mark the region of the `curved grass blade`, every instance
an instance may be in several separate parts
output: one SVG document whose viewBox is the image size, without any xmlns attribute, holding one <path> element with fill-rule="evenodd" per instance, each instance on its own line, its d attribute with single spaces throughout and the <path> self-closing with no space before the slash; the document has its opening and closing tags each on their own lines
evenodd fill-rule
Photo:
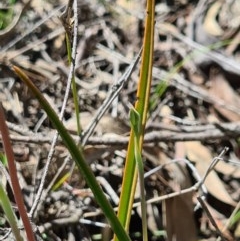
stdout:
<svg viewBox="0 0 240 241">
<path fill-rule="evenodd" d="M 88 165 L 85 161 L 82 153 L 80 148 L 75 144 L 75 142 L 64 126 L 59 119 L 57 115 L 42 94 L 36 87 L 28 77 L 21 69 L 16 66 L 12 66 L 14 71 L 20 78 L 31 90 L 40 103 L 43 108 L 46 112 L 49 118 L 55 127 L 58 131 L 63 141 L 71 154 L 73 159 L 76 163 L 79 170 L 84 177 L 88 185 L 91 189 L 94 195 L 97 202 L 101 208 L 103 212 L 107 218 L 116 236 L 121 240 L 126 241 L 130 241 L 130 238 L 119 221 L 112 207 L 109 202 L 105 196 L 94 175 L 92 171 Z"/>
</svg>

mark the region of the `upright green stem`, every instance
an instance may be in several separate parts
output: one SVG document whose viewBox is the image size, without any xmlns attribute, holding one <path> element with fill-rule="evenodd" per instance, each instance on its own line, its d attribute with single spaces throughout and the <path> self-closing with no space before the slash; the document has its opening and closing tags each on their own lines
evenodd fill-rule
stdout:
<svg viewBox="0 0 240 241">
<path fill-rule="evenodd" d="M 12 209 L 10 201 L 2 185 L 1 180 L 0 182 L 0 203 L 6 216 L 11 227 L 11 229 L 17 241 L 23 241 L 23 239 L 18 228 L 17 223 L 17 218 L 15 214 Z"/>
<path fill-rule="evenodd" d="M 139 153 L 142 148 L 143 141 L 144 135 L 144 131 L 147 118 L 148 109 L 152 75 L 153 48 L 154 42 L 154 28 L 155 0 L 147 0 L 147 14 L 145 24 L 145 28 L 142 58 L 141 68 L 137 94 L 137 100 L 135 106 L 136 111 L 138 112 L 141 118 L 141 125 L 139 133 L 139 137 L 138 141 Z M 121 223 L 122 223 L 126 230 L 128 230 L 131 216 L 132 208 L 135 192 L 137 180 L 138 173 L 138 169 L 136 167 L 136 163 L 134 149 L 134 133 L 132 128 L 130 135 L 130 138 L 129 142 L 127 155 L 123 178 L 122 188 L 118 212 L 118 216 Z M 117 241 L 117 237 L 115 236 L 114 240 Z"/>
<path fill-rule="evenodd" d="M 80 116 L 79 106 L 78 99 L 76 83 L 75 78 L 75 74 L 73 73 L 71 84 L 73 96 L 74 103 L 75 109 L 76 118 L 77 128 L 77 134 L 80 135 L 81 133 Z M 67 33 L 66 34 L 66 43 L 67 47 L 68 59 L 69 64 L 71 64 L 72 53 L 71 48 L 71 42 Z"/>
<path fill-rule="evenodd" d="M 135 158 L 138 168 L 138 173 L 140 189 L 141 210 L 142 214 L 142 231 L 143 241 L 147 241 L 148 240 L 147 229 L 147 220 L 146 201 L 145 197 L 144 178 L 144 167 L 141 155 L 141 151 L 139 146 L 140 142 L 139 143 L 140 138 L 141 128 L 141 119 L 139 114 L 133 107 L 130 111 L 130 118 L 131 126 L 133 130 L 134 134 L 134 154 Z"/>
</svg>

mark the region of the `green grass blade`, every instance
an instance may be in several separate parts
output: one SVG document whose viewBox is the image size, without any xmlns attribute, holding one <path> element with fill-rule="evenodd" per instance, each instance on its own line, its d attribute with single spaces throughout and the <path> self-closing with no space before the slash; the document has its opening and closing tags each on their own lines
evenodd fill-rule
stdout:
<svg viewBox="0 0 240 241">
<path fill-rule="evenodd" d="M 91 189 L 94 195 L 96 200 L 107 218 L 114 232 L 118 238 L 122 241 L 131 241 L 128 235 L 119 221 L 112 207 L 109 202 L 105 196 L 94 175 L 92 171 L 88 165 L 85 161 L 82 153 L 80 148 L 76 145 L 73 139 L 59 119 L 57 115 L 42 94 L 36 87 L 28 77 L 19 67 L 13 66 L 13 69 L 23 82 L 29 87 L 40 103 L 43 108 L 46 112 L 49 118 L 55 127 L 58 131 L 63 141 L 71 154 L 73 159 L 76 163 L 79 170 L 84 177 L 88 185 Z"/>
<path fill-rule="evenodd" d="M 23 241 L 23 239 L 18 228 L 17 223 L 17 218 L 15 214 L 12 209 L 10 201 L 2 185 L 1 180 L 0 182 L 0 203 L 5 214 L 11 227 L 11 229 L 17 241 Z"/>
<path fill-rule="evenodd" d="M 75 74 L 73 73 L 71 85 L 73 95 L 73 99 L 75 108 L 76 119 L 77 127 L 77 134 L 80 135 L 81 133 L 80 116 L 79 106 L 78 99 L 76 83 L 75 78 Z M 68 62 L 70 66 L 72 60 L 72 56 L 71 43 L 68 35 L 66 32 L 66 44 L 68 56 Z"/>
<path fill-rule="evenodd" d="M 152 73 L 153 50 L 154 28 L 154 20 L 155 0 L 147 0 L 147 13 L 145 25 L 145 30 L 143 48 L 141 68 L 139 84 L 138 86 L 137 99 L 135 106 L 136 111 L 139 113 L 141 120 L 141 127 L 139 141 L 139 148 L 141 152 L 142 147 L 144 132 L 147 116 L 149 100 L 149 94 L 151 85 Z M 137 180 L 137 171 L 136 164 L 134 156 L 134 137 L 133 130 L 131 130 L 125 167 L 122 186 L 122 192 L 121 192 L 119 208 L 118 212 L 118 216 L 125 229 L 128 230 L 131 214 L 132 207 Z M 114 240 L 117 240 L 116 236 Z"/>
<path fill-rule="evenodd" d="M 147 226 L 147 220 L 146 201 L 145 196 L 144 177 L 144 167 L 140 149 L 139 148 L 139 144 L 140 144 L 139 140 L 141 128 L 141 119 L 139 114 L 134 108 L 130 108 L 130 121 L 132 129 L 134 133 L 134 152 L 136 163 L 137 163 L 139 180 L 140 190 L 141 209 L 142 217 L 142 231 L 143 241 L 147 241 L 148 239 Z"/>
</svg>

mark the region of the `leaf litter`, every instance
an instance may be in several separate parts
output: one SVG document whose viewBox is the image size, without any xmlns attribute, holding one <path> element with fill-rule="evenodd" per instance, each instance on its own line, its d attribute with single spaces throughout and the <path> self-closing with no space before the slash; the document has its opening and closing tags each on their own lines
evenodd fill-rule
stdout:
<svg viewBox="0 0 240 241">
<path fill-rule="evenodd" d="M 238 106 L 239 100 L 239 19 L 240 7 L 238 1 L 201 0 L 199 1 L 156 1 L 156 28 L 152 93 L 155 103 L 150 110 L 143 155 L 146 173 L 158 167 L 160 168 L 145 179 L 147 200 L 192 187 L 196 182 L 193 172 L 186 163 L 173 162 L 178 158 L 186 159 L 194 165 L 198 174 L 203 177 L 214 159 L 226 146 L 229 150 L 209 174 L 204 184 L 206 188 L 205 201 L 209 210 L 226 240 L 240 240 L 239 219 L 233 226 L 227 225 L 230 215 L 239 207 L 240 188 L 239 181 L 240 173 L 239 122 L 240 114 Z M 38 188 L 47 158 L 54 129 L 39 104 L 9 68 L 10 64 L 15 64 L 24 69 L 29 76 L 49 101 L 58 113 L 61 108 L 69 69 L 66 50 L 64 29 L 59 17 L 65 8 L 66 1 L 41 1 L 34 0 L 17 2 L 16 12 L 8 28 L 0 30 L 0 100 L 4 107 L 10 131 L 26 208 L 30 210 Z M 78 15 L 79 19 L 77 52 L 75 72 L 83 130 L 94 117 L 94 113 L 100 108 L 116 79 L 120 78 L 141 47 L 144 28 L 143 24 L 145 1 L 86 1 L 80 0 L 78 4 Z M 111 233 L 105 219 L 96 205 L 93 195 L 70 161 L 66 160 L 68 153 L 60 140 L 57 143 L 44 185 L 45 193 L 32 220 L 39 230 L 40 234 L 50 240 L 69 240 L 70 235 L 76 240 L 110 240 Z M 138 78 L 137 68 L 101 121 L 83 151 L 95 174 L 99 179 L 104 191 L 115 207 L 116 204 L 110 196 L 119 197 L 121 190 L 121 181 L 129 131 L 128 102 L 134 104 Z M 149 240 L 175 240 L 179 241 L 204 240 L 216 240 L 218 235 L 204 209 L 200 207 L 196 197 L 201 193 L 193 191 L 159 202 L 148 203 Z M 129 231 L 133 240 L 141 240 L 141 214 L 137 207 L 133 213 Z M 74 103 L 70 96 L 65 110 L 64 123 L 71 123 L 70 131 L 77 139 L 74 124 Z M 164 94 L 158 94 L 158 89 L 164 79 L 167 84 Z M 4 237 L 9 229 L 7 225 L 0 228 L 0 237 Z M 0 5 L 0 10 L 13 7 L 10 2 L 5 6 Z M 3 151 L 1 138 L 0 151 Z"/>
</svg>

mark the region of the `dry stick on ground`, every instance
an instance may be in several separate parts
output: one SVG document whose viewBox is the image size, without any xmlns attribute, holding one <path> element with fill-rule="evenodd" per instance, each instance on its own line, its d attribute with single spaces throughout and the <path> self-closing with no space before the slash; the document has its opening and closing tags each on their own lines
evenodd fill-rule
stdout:
<svg viewBox="0 0 240 241">
<path fill-rule="evenodd" d="M 215 227 L 216 231 L 221 238 L 222 241 L 226 241 L 226 240 L 223 235 L 219 228 L 218 228 L 217 224 L 211 214 L 207 207 L 207 206 L 204 201 L 203 201 L 201 197 L 197 197 L 197 199 L 200 203 L 203 209 L 206 213 L 210 221 L 214 227 Z"/>
<path fill-rule="evenodd" d="M 175 75 L 171 75 L 171 80 L 168 84 L 175 87 L 180 90 L 187 95 L 199 99 L 203 100 L 207 102 L 232 111 L 240 115 L 240 112 L 238 108 L 230 105 L 218 98 L 210 96 L 208 92 L 202 88 L 190 82 L 183 78 L 180 74 L 176 73 L 173 74 Z M 153 77 L 159 80 L 168 80 L 169 78 L 169 72 L 159 68 L 153 67 Z M 126 57 L 107 48 L 99 44 L 98 43 L 98 48 L 106 52 L 111 55 L 114 55 L 115 58 L 119 58 L 119 60 L 126 62 L 124 63 L 129 63 L 129 61 Z M 236 71 L 238 70 L 240 73 L 240 69 L 237 62 L 235 61 L 234 60 L 231 64 L 235 66 Z M 169 28 L 166 29 L 175 36 L 174 34 L 176 34 L 173 30 Z M 208 56 L 213 56 L 211 55 L 216 53 L 212 51 L 213 52 L 208 52 Z M 228 60 L 223 56 L 221 55 L 220 54 L 219 58 L 225 58 L 225 62 Z M 199 48 L 204 46 L 198 45 L 198 46 Z M 164 29 L 166 28 L 165 26 Z"/>
<path fill-rule="evenodd" d="M 161 32 L 166 34 L 170 34 L 176 38 L 180 41 L 193 48 L 196 49 L 207 57 L 213 61 L 217 63 L 224 69 L 227 71 L 229 71 L 238 75 L 240 74 L 240 70 L 239 63 L 233 59 L 225 56 L 224 55 L 211 50 L 211 47 L 206 47 L 198 43 L 187 37 L 179 32 L 177 28 L 170 24 L 166 24 L 166 23 L 163 24 L 159 22 L 156 25 L 157 28 L 161 29 Z"/>
<path fill-rule="evenodd" d="M 65 94 L 60 114 L 59 119 L 62 121 L 67 103 L 67 102 L 71 87 L 71 82 L 73 78 L 75 67 L 75 61 L 77 50 L 77 40 L 78 22 L 77 1 L 78 0 L 74 0 L 73 3 L 74 17 L 73 36 L 72 49 L 71 54 L 72 52 L 71 59 L 72 59 L 70 67 Z M 47 173 L 54 153 L 54 149 L 56 145 L 58 137 L 58 132 L 56 131 L 53 138 L 50 150 L 48 155 L 47 162 L 44 169 L 43 175 L 41 179 L 40 185 L 35 199 L 29 214 L 31 216 L 29 217 L 33 217 L 35 211 L 38 205 L 41 198 Z"/>
<path fill-rule="evenodd" d="M 178 192 L 171 193 L 166 195 L 154 198 L 151 199 L 147 201 L 147 204 L 157 202 L 180 195 L 191 192 L 196 191 L 198 191 L 200 187 L 204 184 L 204 182 L 208 175 L 214 167 L 222 158 L 226 153 L 228 150 L 228 148 L 226 146 L 221 153 L 220 152 L 219 156 L 215 157 L 209 166 L 209 167 L 206 172 L 203 178 L 194 185 L 192 187 L 185 189 L 181 190 Z M 139 206 L 141 204 L 139 203 L 135 203 L 134 206 L 135 207 Z"/>
<path fill-rule="evenodd" d="M 99 110 L 89 127 L 85 132 L 84 136 L 85 142 L 86 142 L 97 124 L 107 109 L 111 104 L 114 99 L 116 98 L 126 82 L 128 81 L 140 58 L 141 54 L 141 49 L 140 51 L 136 58 L 129 66 L 123 75 L 117 82 L 117 83 L 113 85 L 108 97 L 104 102 L 102 106 Z M 39 202 L 39 200 L 42 194 L 42 188 L 43 190 L 42 186 L 39 190 L 33 206 L 30 212 L 30 216 L 32 216 Z M 22 129 L 16 126 L 11 123 L 9 123 L 9 127 L 15 131 L 16 131 L 24 135 L 26 135 L 31 132 L 26 131 L 22 132 Z M 41 143 L 45 142 L 44 139 L 46 140 L 43 136 L 38 134 L 36 135 L 32 133 L 29 135 L 31 135 L 33 139 L 37 140 L 38 141 L 34 143 Z M 53 153 L 49 152 L 49 155 L 42 180 L 43 180 L 41 185 L 43 185 L 48 168 L 49 167 L 52 154 Z M 52 143 L 52 147 L 54 147 L 57 136 L 55 133 L 54 141 L 52 141 L 52 137 L 48 138 L 47 142 Z M 70 157 L 69 155 L 64 162 L 66 163 L 69 161 Z M 75 141 L 79 142 L 79 137 L 77 137 Z M 14 136 L 10 136 L 13 141 L 16 138 L 12 138 Z M 46 190 L 48 191 L 51 189 L 49 188 Z M 22 142 L 24 142 L 24 139 L 22 139 Z"/>
<path fill-rule="evenodd" d="M 142 47 L 136 58 L 132 64 L 131 64 L 123 75 L 112 87 L 109 93 L 107 98 L 105 100 L 102 105 L 97 112 L 95 116 L 89 125 L 86 129 L 81 136 L 81 142 L 83 146 L 87 143 L 87 141 L 92 133 L 93 133 L 94 129 L 99 121 L 102 117 L 113 101 L 119 94 L 125 83 L 127 82 L 136 66 L 140 58 L 142 50 Z"/>
<path fill-rule="evenodd" d="M 222 232 L 224 232 L 228 229 L 226 228 L 230 228 L 231 224 L 231 220 L 232 221 L 234 217 L 240 209 L 240 201 L 239 201 L 235 208 L 234 209 L 234 210 L 231 215 L 228 219 L 228 220 L 225 224 L 222 230 Z M 221 237 L 217 237 L 219 238 L 215 241 L 220 241 L 221 239 Z"/>
<path fill-rule="evenodd" d="M 207 91 L 200 87 L 188 81 L 178 74 L 174 74 L 174 75 L 171 80 L 168 84 L 175 87 L 187 95 L 204 101 L 209 103 L 214 104 L 220 107 L 222 107 L 235 113 L 240 114 L 240 113 L 239 109 L 235 106 L 233 106 L 219 98 L 210 95 Z M 167 77 L 170 76 L 168 72 L 164 70 L 156 68 L 153 68 L 153 75 L 154 77 L 160 79 L 158 78 L 168 81 Z"/>
<path fill-rule="evenodd" d="M 82 146 L 84 146 L 88 140 L 89 137 L 92 133 L 98 122 L 102 117 L 106 111 L 109 106 L 111 105 L 112 101 L 116 98 L 126 82 L 128 81 L 140 58 L 141 54 L 141 49 L 140 51 L 136 58 L 129 66 L 123 75 L 112 87 L 108 96 L 100 108 L 95 117 L 90 124 L 83 134 L 82 140 L 77 136 L 75 139 L 77 143 L 81 143 Z M 65 159 L 64 163 L 68 163 L 72 156 L 68 155 Z M 50 185 L 47 189 L 49 191 L 50 189 Z M 57 179 L 57 176 L 55 176 L 54 179 Z M 56 174 L 60 174 L 59 172 Z"/>
<path fill-rule="evenodd" d="M 94 130 L 98 122 L 102 117 L 107 109 L 111 104 L 114 99 L 116 98 L 126 82 L 128 81 L 140 58 L 141 54 L 141 49 L 140 51 L 136 58 L 129 66 L 123 75 L 112 87 L 107 98 L 105 100 L 98 112 L 97 112 L 95 117 L 85 131 L 82 138 L 84 139 L 85 137 L 85 144 L 83 140 L 80 145 L 84 146 L 85 145 L 87 140 Z M 64 163 L 61 167 L 62 169 L 70 160 L 71 156 L 69 155 L 65 158 Z M 59 173 L 60 175 L 60 170 L 53 178 L 53 180 L 57 180 Z M 55 182 L 52 181 L 49 186 L 48 185 L 47 191 L 51 191 L 50 190 L 51 185 Z M 78 137 L 77 136 L 76 141 L 78 144 L 82 140 Z"/>
<path fill-rule="evenodd" d="M 204 194 L 200 196 L 203 198 L 204 201 L 205 195 L 207 192 L 205 186 L 204 187 L 204 182 L 208 175 L 214 167 L 222 158 L 226 153 L 229 150 L 226 146 L 221 153 L 216 157 L 213 159 L 206 172 L 203 178 L 200 178 L 200 176 L 197 171 L 193 166 L 189 165 L 190 162 L 184 159 L 178 159 L 171 161 L 168 163 L 166 165 L 175 163 L 181 161 L 185 162 L 190 168 L 192 170 L 193 174 L 197 181 L 197 183 L 191 187 L 175 192 L 161 196 L 150 199 L 145 202 L 149 204 L 163 201 L 164 200 L 174 197 L 191 192 L 195 192 L 201 189 L 203 193 Z M 90 217 L 102 214 L 101 210 L 97 210 L 97 211 L 89 213 L 84 214 L 84 217 Z M 133 207 L 137 207 L 141 205 L 140 201 L 135 203 L 134 202 Z M 150 171 L 149 175 L 146 173 L 145 177 L 147 177 L 152 174 L 152 171 Z M 159 170 L 158 166 L 155 171 Z M 113 209 L 117 211 L 118 208 Z"/>
<path fill-rule="evenodd" d="M 58 27 L 53 31 L 47 34 L 46 34 L 41 38 L 29 43 L 21 48 L 16 50 L 11 51 L 11 50 L 6 52 L 7 54 L 7 60 L 9 61 L 13 60 L 12 61 L 18 62 L 16 60 L 16 58 L 24 53 L 25 53 L 30 50 L 42 44 L 43 43 L 53 39 L 60 35 L 64 32 L 64 28 L 62 27 Z M 3 62 L 5 57 L 5 56 L 3 53 L 0 57 L 0 61 Z"/>
<path fill-rule="evenodd" d="M 44 223 L 44 225 L 40 225 L 39 228 L 40 233 L 43 233 L 54 228 L 58 227 L 71 226 L 72 224 L 76 224 L 80 222 L 79 221 L 82 215 L 82 210 L 78 208 L 76 208 L 75 212 L 70 215 L 67 217 L 56 218 L 56 219 L 49 222 Z"/>
<path fill-rule="evenodd" d="M 216 125 L 212 124 L 205 125 L 187 126 L 177 127 L 173 125 L 167 128 L 172 130 L 151 131 L 146 133 L 144 139 L 144 143 L 154 143 L 164 141 L 169 141 L 173 142 L 180 141 L 192 141 L 217 140 L 215 139 L 222 140 L 232 138 L 236 138 L 240 136 L 240 122 L 234 122 L 230 123 L 225 123 Z M 94 136 L 96 137 L 91 137 L 87 140 L 87 144 L 96 145 L 113 145 L 126 146 L 128 142 L 129 137 L 119 136 L 100 136 Z M 10 137 L 12 141 L 19 142 L 34 143 L 38 144 L 47 143 L 51 143 L 52 139 L 52 135 L 32 134 L 30 136 L 16 135 L 11 134 Z M 75 141 L 79 141 L 79 136 L 74 136 Z M 58 143 L 61 143 L 61 140 L 58 140 Z M 219 125 L 221 127 L 219 130 Z"/>
<path fill-rule="evenodd" d="M 92 124 L 89 129 L 88 128 L 84 135 L 83 133 L 83 138 L 82 145 L 85 145 L 84 140 L 86 141 L 91 134 L 94 129 L 96 125 L 103 115 L 112 102 L 118 95 L 122 88 L 124 84 L 130 77 L 132 72 L 135 68 L 140 58 L 141 53 L 141 49 L 137 57 L 117 83 L 113 86 L 108 98 L 106 99 L 97 114 L 97 117 L 93 120 Z M 49 152 L 48 160 L 46 166 L 45 164 L 45 169 L 43 177 L 41 183 L 41 190 L 39 186 L 39 190 L 33 206 L 30 212 L 31 217 L 32 216 L 38 204 L 42 194 L 43 186 L 50 163 L 51 158 L 53 153 L 53 147 L 55 146 L 58 136 L 56 132 L 51 146 L 51 152 Z M 74 35 L 73 42 L 72 59 L 74 60 L 75 59 L 76 51 L 76 41 L 75 36 L 77 36 L 75 30 L 78 31 L 74 28 Z M 73 75 L 75 61 L 73 61 L 70 68 L 70 72 L 68 80 L 68 84 L 70 84 L 72 77 L 72 73 Z M 69 161 L 71 157 L 70 158 L 70 154 L 66 159 L 65 162 Z M 60 117 L 62 120 L 63 113 L 61 110 Z M 63 107 L 62 109 L 63 111 L 66 104 L 64 100 L 65 106 L 63 103 Z M 74 26 L 78 22 L 74 20 Z M 64 98 L 65 101 L 68 98 Z M 48 187 L 48 191 L 50 190 Z M 76 2 L 75 0 L 74 3 Z M 74 12 L 75 14 L 75 9 Z M 67 89 L 66 92 L 67 94 Z"/>
<path fill-rule="evenodd" d="M 6 45 L 1 49 L 0 48 L 0 53 L 2 54 L 6 53 L 8 49 L 12 48 L 14 46 L 20 41 L 26 37 L 28 35 L 35 31 L 40 26 L 45 22 L 57 14 L 64 6 L 60 6 L 56 8 L 49 13 L 46 18 L 40 19 L 33 27 L 29 29 L 21 35 L 14 39 Z"/>
<path fill-rule="evenodd" d="M 202 180 L 197 170 L 193 164 L 188 160 L 183 158 L 176 158 L 178 159 L 171 160 L 171 161 L 164 164 L 156 167 L 152 169 L 144 174 L 144 178 L 147 178 L 153 174 L 160 170 L 165 166 L 176 163 L 183 162 L 186 164 L 191 171 L 192 173 L 192 175 L 197 183 L 201 181 Z M 204 184 L 204 183 L 201 185 L 200 186 L 201 190 L 204 196 L 207 194 L 207 190 Z"/>
</svg>

